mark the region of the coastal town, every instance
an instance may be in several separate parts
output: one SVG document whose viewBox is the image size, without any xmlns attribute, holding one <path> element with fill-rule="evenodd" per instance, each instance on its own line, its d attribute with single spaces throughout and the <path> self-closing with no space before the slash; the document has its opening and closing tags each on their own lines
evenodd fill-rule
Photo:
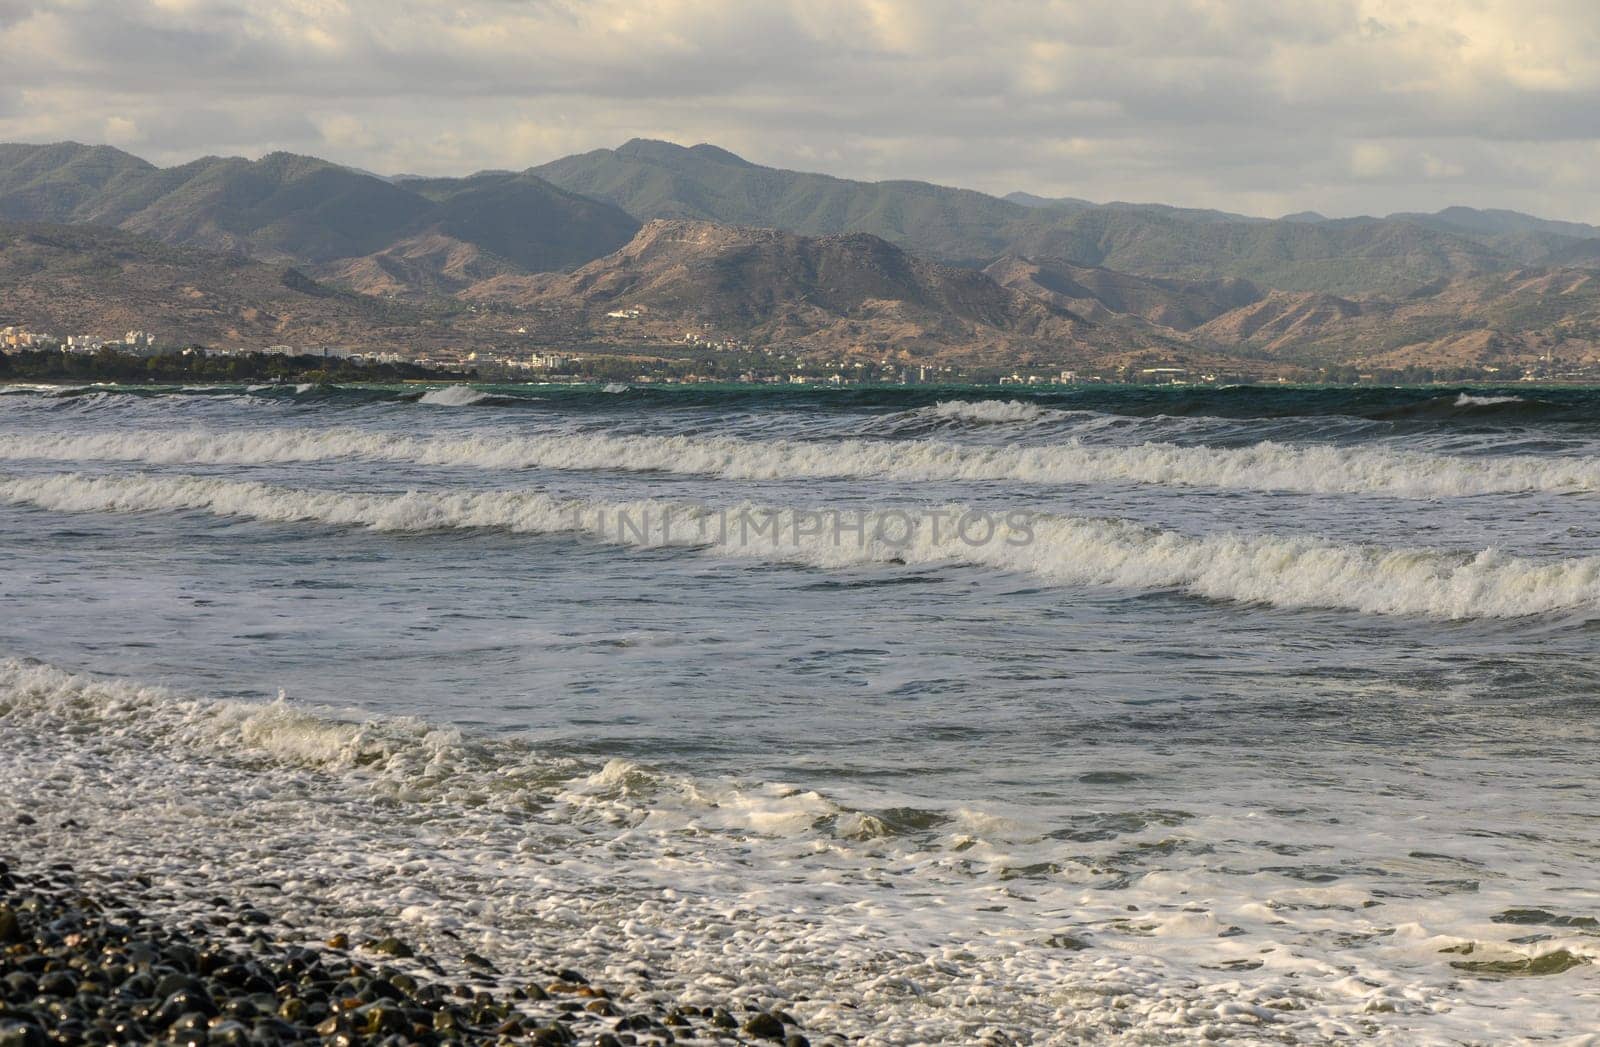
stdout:
<svg viewBox="0 0 1600 1047">
<path fill-rule="evenodd" d="M 1388 385 L 1462 381 L 1587 383 L 1600 381 L 1600 363 L 1543 358 L 1532 363 L 1437 370 L 1422 368 L 1365 371 L 1352 367 L 1251 369 L 1241 360 L 1236 367 L 1194 366 L 1183 361 L 1155 359 L 1100 368 L 1013 368 L 942 363 L 908 363 L 885 356 L 874 359 L 802 351 L 795 347 L 754 347 L 732 338 L 691 331 L 680 343 L 646 347 L 595 346 L 579 351 L 543 347 L 434 349 L 405 354 L 395 349 L 277 343 L 259 346 L 178 345 L 142 328 L 115 334 L 56 334 L 14 324 L 0 328 L 0 354 L 22 352 L 157 360 L 169 357 L 259 359 L 265 357 L 323 360 L 340 367 L 402 366 L 496 381 L 546 383 L 621 381 L 639 384 L 725 383 L 808 386 L 975 384 L 1036 386 L 1119 385 L 1201 386 L 1308 383 Z"/>
</svg>

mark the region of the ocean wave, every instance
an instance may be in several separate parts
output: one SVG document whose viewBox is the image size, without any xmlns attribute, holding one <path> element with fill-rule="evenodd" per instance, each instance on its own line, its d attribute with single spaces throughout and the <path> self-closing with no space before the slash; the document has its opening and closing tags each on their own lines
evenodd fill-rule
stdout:
<svg viewBox="0 0 1600 1047">
<path fill-rule="evenodd" d="M 1098 446 L 1073 440 L 1051 445 L 987 447 L 928 440 L 752 440 L 730 437 L 614 435 L 602 433 L 516 437 L 414 437 L 349 428 L 269 429 L 260 431 L 160 430 L 19 436 L 0 443 L 0 459 L 227 465 L 307 463 L 348 458 L 434 466 L 497 469 L 617 470 L 713 476 L 732 480 L 851 479 L 964 482 L 1007 481 L 1028 484 L 1120 483 L 1332 494 L 1371 494 L 1420 499 L 1531 492 L 1582 493 L 1600 490 L 1600 461 L 1594 458 L 1504 455 L 1469 457 L 1371 447 L 1284 444 L 1268 441 L 1237 449 L 1150 442 L 1131 446 Z"/>
<path fill-rule="evenodd" d="M 1032 575 L 1054 584 L 1182 593 L 1212 599 L 1287 608 L 1336 608 L 1381 615 L 1416 615 L 1450 619 L 1507 618 L 1566 611 L 1600 612 L 1600 557 L 1532 561 L 1491 550 L 1468 552 L 1375 546 L 1266 534 L 1220 533 L 1196 537 L 1124 521 L 1016 513 L 999 519 L 959 506 L 940 507 L 911 518 L 901 509 L 859 514 L 746 505 L 723 507 L 652 500 L 613 502 L 558 498 L 539 491 L 408 492 L 401 494 L 354 494 L 187 476 L 57 474 L 0 481 L 0 499 L 57 512 L 195 511 L 274 522 L 308 522 L 389 532 L 489 529 L 525 534 L 581 533 L 618 546 L 695 548 L 714 554 L 837 569 L 875 565 L 970 564 Z M 978 519 L 971 531 L 954 522 Z"/>
<path fill-rule="evenodd" d="M 911 412 L 915 417 L 952 420 L 985 424 L 1000 424 L 1036 421 L 1047 414 L 1063 414 L 1067 412 L 1050 411 L 1036 404 L 1016 400 L 1002 401 L 996 400 L 968 401 L 955 400 L 940 402 Z"/>
<path fill-rule="evenodd" d="M 1478 407 L 1527 402 L 1524 398 L 1516 396 L 1477 396 L 1462 392 L 1455 400 L 1455 407 Z"/>
<path fill-rule="evenodd" d="M 442 406 L 470 406 L 484 403 L 494 398 L 491 394 L 468 386 L 453 385 L 442 388 L 431 390 L 425 393 L 418 399 L 418 403 Z"/>
<path fill-rule="evenodd" d="M 535 793 L 566 805 L 571 820 L 713 830 L 791 839 L 819 832 L 843 841 L 929 834 L 944 822 L 936 812 L 918 812 L 916 818 L 853 810 L 813 792 L 766 784 L 673 776 L 618 757 L 596 766 L 571 757 L 550 755 L 521 740 L 469 736 L 457 728 L 407 716 L 378 716 L 295 701 L 282 694 L 274 702 L 193 697 L 136 681 L 76 674 L 43 663 L 0 659 L 0 723 L 45 728 L 50 722 L 226 756 L 258 767 L 262 763 L 354 779 L 384 799 L 450 804 L 465 808 L 521 812 Z"/>
<path fill-rule="evenodd" d="M 1590 959 L 1595 943 L 1573 928 L 1529 937 L 1525 926 L 1494 924 L 1454 893 L 1398 893 L 1382 857 L 1414 851 L 1402 813 L 1375 804 L 1373 824 L 1358 826 L 1339 883 L 1312 885 L 1280 874 L 1285 846 L 1325 827 L 1270 809 L 1244 814 L 1200 798 L 1176 834 L 1169 812 L 1115 812 L 1109 839 L 1062 841 L 1043 821 L 981 811 L 854 811 L 819 791 L 772 782 L 675 775 L 632 762 L 554 758 L 526 740 L 483 736 L 420 720 L 345 713 L 291 701 L 212 700 L 124 679 L 75 674 L 37 663 L 0 660 L 0 768 L 10 776 L 0 807 L 37 823 L 14 834 L 41 865 L 66 860 L 86 879 L 152 875 L 164 901 L 149 917 L 209 912 L 218 879 L 313 940 L 339 930 L 356 940 L 397 934 L 469 982 L 463 951 L 480 952 L 519 985 L 569 965 L 632 998 L 769 1007 L 778 998 L 811 1026 L 867 1047 L 936 1042 L 1037 1043 L 1352 1040 L 1386 1034 L 1400 1042 L 1456 1042 L 1498 1027 L 1528 999 L 1520 983 L 1464 979 L 1447 961 L 1469 942 L 1475 955 L 1522 960 L 1563 948 Z M 1582 994 L 1566 982 L 1551 985 L 1550 1004 L 1528 1028 L 1551 1039 L 1584 1021 Z M 1496 898 L 1560 899 L 1564 877 L 1506 877 Z M 910 823 L 910 834 L 883 837 L 896 823 Z"/>
</svg>

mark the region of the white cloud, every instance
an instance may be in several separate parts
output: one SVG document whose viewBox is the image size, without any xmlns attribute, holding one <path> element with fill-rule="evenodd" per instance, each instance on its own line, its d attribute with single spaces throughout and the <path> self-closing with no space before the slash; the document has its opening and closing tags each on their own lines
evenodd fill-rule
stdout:
<svg viewBox="0 0 1600 1047">
<path fill-rule="evenodd" d="M 1580 0 L 1048 0 L 307 0 L 0 0 L 0 57 L 22 88 L 0 110 L 0 138 L 109 140 L 163 163 L 211 152 L 309 151 L 371 169 L 440 172 L 527 165 L 638 135 L 714 141 L 763 162 L 875 177 L 914 177 L 980 187 L 1249 209 L 1379 211 L 1468 202 L 1600 221 L 1600 206 L 1586 180 L 1600 132 L 1600 5 Z"/>
</svg>

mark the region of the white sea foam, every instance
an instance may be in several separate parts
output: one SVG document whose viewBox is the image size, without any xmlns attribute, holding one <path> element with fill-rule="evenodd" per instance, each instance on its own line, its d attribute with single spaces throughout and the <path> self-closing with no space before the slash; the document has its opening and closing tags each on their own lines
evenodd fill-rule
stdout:
<svg viewBox="0 0 1600 1047">
<path fill-rule="evenodd" d="M 966 563 L 1031 574 L 1056 584 L 1154 591 L 1173 590 L 1208 598 L 1293 608 L 1326 607 L 1374 613 L 1462 619 L 1515 617 L 1556 611 L 1600 611 L 1600 557 L 1539 561 L 1503 555 L 1492 549 L 1474 553 L 1392 548 L 1279 536 L 1225 533 L 1195 537 L 1120 521 L 1039 515 L 1023 519 L 977 518 L 979 525 L 964 531 L 955 526 L 969 511 L 954 505 L 920 517 L 908 533 L 906 513 L 893 510 L 859 516 L 794 508 L 716 507 L 649 500 L 617 502 L 559 499 L 538 491 L 409 492 L 395 495 L 355 494 L 186 476 L 138 475 L 107 477 L 59 474 L 0 481 L 0 499 L 65 512 L 193 511 L 279 522 L 303 521 L 395 532 L 485 528 L 537 535 L 580 531 L 619 545 L 694 547 L 722 555 L 752 557 L 835 569 L 883 563 Z"/>
<path fill-rule="evenodd" d="M 428 391 L 419 398 L 419 403 L 440 406 L 450 406 L 455 407 L 476 405 L 491 398 L 491 394 L 465 385 L 453 385 Z"/>
<path fill-rule="evenodd" d="M 1379 1036 L 1406 1043 L 1457 1043 L 1515 1030 L 1545 1040 L 1572 1029 L 1592 1007 L 1592 983 L 1577 973 L 1533 983 L 1472 978 L 1449 965 L 1470 945 L 1472 959 L 1525 960 L 1563 949 L 1580 958 L 1597 957 L 1593 936 L 1554 925 L 1535 937 L 1494 917 L 1502 909 L 1570 901 L 1586 867 L 1570 858 L 1512 885 L 1488 876 L 1481 892 L 1396 891 L 1393 877 L 1364 870 L 1421 860 L 1439 830 L 1379 801 L 1340 835 L 1351 865 L 1335 883 L 1317 884 L 1281 874 L 1288 855 L 1315 842 L 1261 796 L 1261 814 L 1201 810 L 1183 820 L 1130 818 L 1104 842 L 1059 842 L 1031 818 L 963 811 L 944 828 L 898 836 L 850 831 L 879 819 L 814 791 L 768 782 L 675 776 L 623 760 L 584 766 L 515 741 L 474 737 L 416 720 L 338 715 L 293 703 L 214 702 L 122 680 L 74 676 L 48 666 L 0 661 L 1 818 L 26 809 L 36 824 L 15 830 L 31 861 L 70 860 L 80 874 L 152 874 L 178 911 L 205 912 L 220 883 L 313 937 L 336 929 L 365 937 L 400 932 L 443 960 L 472 948 L 523 980 L 571 965 L 640 1002 L 782 1004 L 814 1028 L 872 1047 L 912 1043 L 1321 1042 Z"/>
<path fill-rule="evenodd" d="M 281 428 L 251 432 L 192 429 L 14 436 L 0 443 L 0 459 L 147 462 L 153 464 L 262 464 L 312 462 L 347 458 L 469 468 L 657 471 L 745 480 L 860 478 L 905 481 L 1008 481 L 1030 484 L 1122 483 L 1317 493 L 1364 493 L 1406 498 L 1434 498 L 1526 492 L 1582 493 L 1600 490 L 1600 458 L 1519 455 L 1469 457 L 1368 447 L 1259 443 L 1242 449 L 1150 443 L 1133 446 L 1101 446 L 1075 441 L 1039 446 L 986 447 L 929 440 L 907 441 L 838 440 L 834 441 L 756 440 L 709 436 L 558 435 L 513 437 L 415 437 L 349 428 Z M 481 394 L 456 386 L 444 392 Z"/>
<path fill-rule="evenodd" d="M 1521 397 L 1508 395 L 1492 396 L 1482 396 L 1460 393 L 1455 402 L 1455 406 L 1460 407 L 1492 406 L 1502 404 L 1527 402 Z"/>
<path fill-rule="evenodd" d="M 1006 401 L 965 401 L 956 400 L 939 402 L 912 412 L 915 416 L 932 419 L 951 420 L 984 424 L 1001 424 L 1036 421 L 1048 415 L 1065 414 L 1069 412 L 1052 411 L 1035 404 L 1016 400 Z"/>
</svg>

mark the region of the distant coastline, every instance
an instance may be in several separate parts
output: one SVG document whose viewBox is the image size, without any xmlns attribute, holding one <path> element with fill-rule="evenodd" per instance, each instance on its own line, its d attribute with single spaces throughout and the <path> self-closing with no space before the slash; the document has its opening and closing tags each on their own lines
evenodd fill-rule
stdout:
<svg viewBox="0 0 1600 1047">
<path fill-rule="evenodd" d="M 21 381 L 57 384 L 104 381 L 132 384 L 264 382 L 348 382 L 471 381 L 476 373 L 441 370 L 407 362 L 369 362 L 317 355 L 285 355 L 266 352 L 218 356 L 190 349 L 152 355 L 141 355 L 105 349 L 92 354 L 71 354 L 47 350 L 23 350 L 0 354 L 0 382 Z"/>
</svg>

